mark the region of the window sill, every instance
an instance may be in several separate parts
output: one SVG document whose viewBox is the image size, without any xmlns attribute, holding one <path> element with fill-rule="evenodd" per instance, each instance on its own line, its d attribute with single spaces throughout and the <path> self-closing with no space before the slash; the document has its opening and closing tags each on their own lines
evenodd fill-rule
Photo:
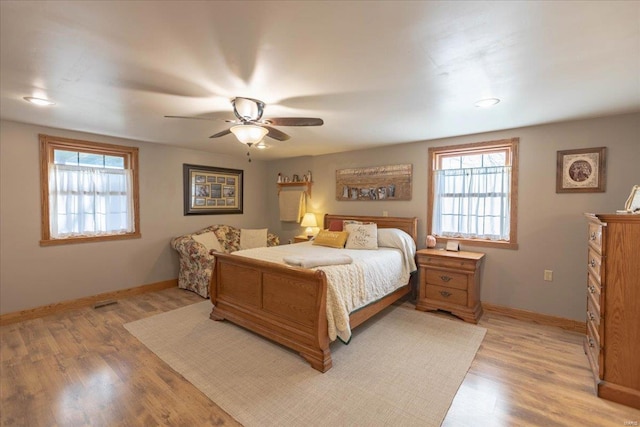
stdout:
<svg viewBox="0 0 640 427">
<path fill-rule="evenodd" d="M 40 246 L 52 246 L 70 244 L 86 243 L 107 241 L 120 240 L 126 240 L 130 239 L 141 238 L 141 233 L 130 233 L 128 234 L 123 234 L 102 236 L 88 237 L 72 237 L 61 239 L 44 239 L 39 242 Z"/>
<path fill-rule="evenodd" d="M 447 238 L 436 236 L 437 243 L 445 243 L 451 240 L 452 241 L 458 241 L 462 245 L 474 246 L 483 247 L 490 247 L 504 249 L 510 249 L 514 250 L 518 249 L 518 243 L 513 242 L 497 241 L 486 240 L 476 239 L 454 238 Z"/>
</svg>

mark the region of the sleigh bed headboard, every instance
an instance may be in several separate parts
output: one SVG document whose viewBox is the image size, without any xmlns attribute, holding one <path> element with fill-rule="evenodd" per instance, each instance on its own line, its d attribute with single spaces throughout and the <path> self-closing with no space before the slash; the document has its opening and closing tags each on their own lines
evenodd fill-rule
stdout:
<svg viewBox="0 0 640 427">
<path fill-rule="evenodd" d="M 415 242 L 417 242 L 417 225 L 418 217 L 393 217 L 371 216 L 340 215 L 336 214 L 325 214 L 324 221 L 324 228 L 327 229 L 331 223 L 333 221 L 354 220 L 364 222 L 371 222 L 376 223 L 379 228 L 396 228 L 404 231 L 412 237 Z"/>
</svg>

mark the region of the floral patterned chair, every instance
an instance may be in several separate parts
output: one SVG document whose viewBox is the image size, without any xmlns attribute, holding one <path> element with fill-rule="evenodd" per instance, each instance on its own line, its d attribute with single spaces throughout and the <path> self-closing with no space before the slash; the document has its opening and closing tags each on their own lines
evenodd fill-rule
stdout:
<svg viewBox="0 0 640 427">
<path fill-rule="evenodd" d="M 212 225 L 196 232 L 171 239 L 171 247 L 178 252 L 180 263 L 179 267 L 178 286 L 183 289 L 191 290 L 205 298 L 209 298 L 209 287 L 215 258 L 204 244 L 195 239 L 194 236 L 202 235 L 213 232 L 223 252 L 230 253 L 239 250 L 241 229 L 228 225 Z M 267 237 L 267 246 L 274 246 L 279 245 L 279 236 L 268 232 Z"/>
</svg>

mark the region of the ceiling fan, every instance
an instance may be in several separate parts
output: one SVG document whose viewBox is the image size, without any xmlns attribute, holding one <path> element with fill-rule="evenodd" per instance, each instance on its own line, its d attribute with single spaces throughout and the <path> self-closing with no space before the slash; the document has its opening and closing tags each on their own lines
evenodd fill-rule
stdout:
<svg viewBox="0 0 640 427">
<path fill-rule="evenodd" d="M 232 133 L 237 137 L 239 141 L 250 146 L 259 143 L 266 136 L 280 141 L 284 141 L 290 139 L 289 135 L 273 127 L 274 126 L 319 126 L 324 124 L 323 120 L 319 118 L 297 117 L 285 117 L 262 119 L 265 103 L 257 99 L 242 97 L 237 97 L 231 100 L 234 114 L 238 120 L 225 120 L 226 122 L 235 124 L 234 126 L 210 136 L 209 138 L 218 138 Z M 182 116 L 164 116 L 168 118 L 180 118 L 204 120 L 216 120 L 202 117 Z"/>
</svg>

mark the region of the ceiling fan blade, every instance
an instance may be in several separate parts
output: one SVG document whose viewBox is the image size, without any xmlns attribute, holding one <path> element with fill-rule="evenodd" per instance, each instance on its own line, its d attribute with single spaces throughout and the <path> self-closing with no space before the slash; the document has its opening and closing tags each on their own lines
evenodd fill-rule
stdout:
<svg viewBox="0 0 640 427">
<path fill-rule="evenodd" d="M 281 117 L 279 118 L 269 118 L 265 120 L 270 123 L 269 124 L 277 126 L 319 126 L 324 124 L 323 120 L 319 118 L 295 117 Z"/>
<path fill-rule="evenodd" d="M 166 115 L 163 117 L 168 118 L 173 118 L 188 119 L 203 120 L 210 121 L 214 121 L 218 119 L 201 117 L 187 116 L 180 116 Z"/>
<path fill-rule="evenodd" d="M 268 130 L 268 132 L 267 136 L 277 140 L 280 141 L 285 141 L 291 138 L 290 137 L 290 136 L 283 132 L 272 127 L 268 126 L 261 126 Z"/>
<path fill-rule="evenodd" d="M 231 130 L 229 129 L 227 129 L 210 136 L 209 138 L 216 138 L 224 136 L 231 133 Z"/>
</svg>

